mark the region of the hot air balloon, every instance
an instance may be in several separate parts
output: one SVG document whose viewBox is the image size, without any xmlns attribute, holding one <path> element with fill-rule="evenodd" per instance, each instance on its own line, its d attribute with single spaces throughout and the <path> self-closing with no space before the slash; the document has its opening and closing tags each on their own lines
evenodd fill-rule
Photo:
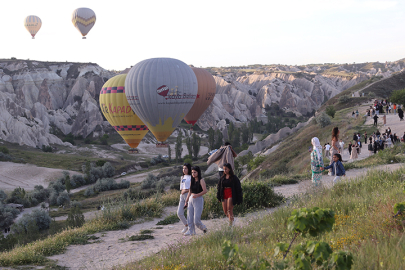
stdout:
<svg viewBox="0 0 405 270">
<path fill-rule="evenodd" d="M 194 104 L 190 110 L 184 118 L 187 123 L 194 125 L 200 117 L 209 106 L 213 100 L 215 96 L 216 92 L 216 83 L 213 77 L 209 72 L 204 69 L 191 67 L 197 77 L 198 85 L 198 92 L 196 100 Z"/>
<path fill-rule="evenodd" d="M 32 37 L 32 39 L 35 39 L 35 36 L 40 29 L 42 25 L 42 22 L 40 18 L 34 15 L 29 15 L 31 16 L 27 16 L 24 20 L 24 25 L 25 27 L 30 33 Z"/>
<path fill-rule="evenodd" d="M 159 142 L 164 142 L 172 133 L 193 105 L 197 95 L 198 88 L 197 79 L 192 69 L 183 62 L 179 60 L 170 58 L 155 58 L 142 61 L 132 67 L 127 76 L 125 84 L 126 86 L 126 94 L 129 104 L 134 111 L 147 126 Z"/>
<path fill-rule="evenodd" d="M 96 21 L 96 16 L 93 10 L 92 10 L 88 8 L 79 8 L 72 12 L 72 20 L 73 24 L 78 31 L 83 35 L 82 39 L 86 39 L 86 37 L 85 37 L 92 28 L 94 25 Z"/>
<path fill-rule="evenodd" d="M 125 95 L 125 81 L 127 74 L 121 74 L 123 75 L 118 75 L 108 80 L 103 86 L 100 92 L 99 102 L 103 114 L 108 121 L 131 148 L 136 148 L 148 131 L 147 127 L 132 110 Z"/>
</svg>

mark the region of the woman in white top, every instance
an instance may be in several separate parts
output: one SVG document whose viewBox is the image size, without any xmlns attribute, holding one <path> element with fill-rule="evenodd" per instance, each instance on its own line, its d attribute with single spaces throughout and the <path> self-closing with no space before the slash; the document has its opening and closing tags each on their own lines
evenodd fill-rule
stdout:
<svg viewBox="0 0 405 270">
<path fill-rule="evenodd" d="M 184 225 L 185 227 L 182 231 L 182 233 L 186 233 L 188 230 L 188 224 L 184 214 L 184 207 L 186 203 L 187 196 L 189 192 L 191 180 L 191 166 L 188 162 L 183 165 L 183 174 L 181 178 L 180 185 L 180 189 L 181 191 L 179 204 L 177 212 L 177 214 L 179 218 Z"/>
</svg>

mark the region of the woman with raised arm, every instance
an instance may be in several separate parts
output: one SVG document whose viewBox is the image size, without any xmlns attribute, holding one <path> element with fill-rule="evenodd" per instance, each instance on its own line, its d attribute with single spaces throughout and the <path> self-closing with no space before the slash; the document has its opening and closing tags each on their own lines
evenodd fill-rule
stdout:
<svg viewBox="0 0 405 270">
<path fill-rule="evenodd" d="M 188 162 L 183 165 L 183 174 L 180 180 L 180 191 L 181 191 L 179 204 L 178 207 L 177 214 L 179 218 L 184 225 L 185 226 L 181 232 L 182 233 L 186 233 L 188 230 L 188 224 L 184 214 L 184 205 L 185 207 L 187 197 L 189 192 L 191 180 L 191 166 Z"/>
<path fill-rule="evenodd" d="M 201 221 L 201 217 L 203 210 L 204 202 L 203 195 L 207 193 L 206 184 L 204 180 L 201 176 L 201 169 L 197 166 L 191 167 L 191 178 L 190 187 L 186 201 L 185 207 L 189 208 L 187 211 L 188 231 L 183 235 L 187 236 L 196 234 L 195 227 L 199 228 L 201 230 L 205 233 L 207 232 L 207 228 Z"/>
<path fill-rule="evenodd" d="M 224 173 L 220 179 L 217 186 L 217 198 L 219 202 L 222 202 L 222 206 L 225 214 L 229 219 L 229 225 L 232 226 L 234 225 L 234 219 L 233 210 L 234 206 L 242 203 L 243 199 L 243 195 L 240 181 L 233 171 L 231 164 L 225 163 L 223 167 Z"/>
</svg>

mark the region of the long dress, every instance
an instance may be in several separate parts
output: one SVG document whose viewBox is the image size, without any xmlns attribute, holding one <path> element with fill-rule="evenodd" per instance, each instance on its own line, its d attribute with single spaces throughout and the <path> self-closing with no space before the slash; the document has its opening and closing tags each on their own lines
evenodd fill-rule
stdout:
<svg viewBox="0 0 405 270">
<path fill-rule="evenodd" d="M 358 146 L 356 146 L 358 145 L 354 146 L 353 145 L 351 154 L 350 159 L 351 159 L 353 160 L 358 158 L 358 155 L 357 150 Z"/>
<path fill-rule="evenodd" d="M 324 167 L 323 159 L 321 154 L 318 155 L 318 151 L 312 151 L 311 154 L 311 163 L 312 177 L 312 181 L 316 187 L 317 186 L 320 185 L 322 177 L 322 172 L 320 168 L 323 167 Z"/>
</svg>

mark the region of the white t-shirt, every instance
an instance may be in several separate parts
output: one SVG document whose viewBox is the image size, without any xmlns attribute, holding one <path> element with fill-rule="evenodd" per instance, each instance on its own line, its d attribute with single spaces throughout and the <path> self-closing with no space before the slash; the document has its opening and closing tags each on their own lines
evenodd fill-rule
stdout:
<svg viewBox="0 0 405 270">
<path fill-rule="evenodd" d="M 331 146 L 327 144 L 325 147 L 326 151 L 329 151 Z"/>
<path fill-rule="evenodd" d="M 343 151 L 344 147 L 344 142 L 342 141 L 343 142 L 339 142 L 340 147 Z"/>
<path fill-rule="evenodd" d="M 191 179 L 191 175 L 184 175 L 181 179 L 180 186 L 180 190 L 186 189 L 190 189 Z"/>
</svg>

